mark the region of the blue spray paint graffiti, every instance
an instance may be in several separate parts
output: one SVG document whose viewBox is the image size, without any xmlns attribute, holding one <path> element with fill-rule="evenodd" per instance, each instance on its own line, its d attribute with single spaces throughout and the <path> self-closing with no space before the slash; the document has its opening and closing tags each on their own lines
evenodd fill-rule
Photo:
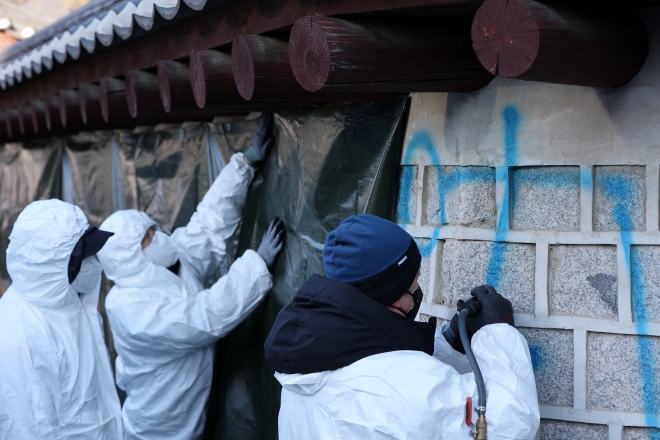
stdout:
<svg viewBox="0 0 660 440">
<path fill-rule="evenodd" d="M 547 363 L 547 359 L 542 347 L 533 343 L 529 343 L 529 348 L 532 364 L 535 375 L 543 374 Z"/>
<path fill-rule="evenodd" d="M 597 185 L 614 205 L 612 215 L 620 231 L 620 238 L 624 248 L 626 268 L 629 276 L 632 281 L 632 295 L 633 317 L 637 334 L 642 335 L 647 334 L 647 317 L 644 305 L 644 293 L 645 289 L 643 267 L 637 263 L 633 268 L 631 256 L 632 235 L 630 231 L 633 227 L 630 211 L 630 201 L 640 194 L 635 194 L 634 185 L 626 176 L 607 173 L 597 175 Z M 646 414 L 645 421 L 647 426 L 658 426 L 659 420 L 657 415 L 659 408 L 657 403 L 658 393 L 658 384 L 654 372 L 655 362 L 651 338 L 640 336 L 638 342 L 638 353 L 641 365 L 642 399 L 643 407 Z M 656 432 L 650 434 L 652 439 L 660 440 L 660 435 Z"/>
<path fill-rule="evenodd" d="M 503 242 L 505 241 L 509 230 L 510 193 L 508 173 L 508 168 L 516 165 L 517 161 L 518 147 L 518 136 L 520 120 L 520 113 L 514 105 L 507 105 L 503 110 L 502 115 L 504 131 L 504 141 L 505 167 L 497 168 L 496 173 L 497 182 L 502 182 L 504 186 L 503 191 L 502 205 L 500 207 L 500 216 L 498 220 L 497 225 L 495 240 L 492 245 L 490 258 L 487 271 L 486 284 L 492 285 L 497 289 L 501 280 L 502 268 L 506 246 Z"/>
</svg>

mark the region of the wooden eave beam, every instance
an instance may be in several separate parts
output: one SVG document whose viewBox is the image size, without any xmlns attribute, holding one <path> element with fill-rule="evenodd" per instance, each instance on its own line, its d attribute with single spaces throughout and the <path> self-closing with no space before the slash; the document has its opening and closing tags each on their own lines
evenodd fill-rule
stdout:
<svg viewBox="0 0 660 440">
<path fill-rule="evenodd" d="M 99 99 L 102 115 L 105 122 L 127 122 L 133 119 L 130 114 L 127 102 L 126 86 L 124 79 L 104 77 L 99 80 Z"/>
<path fill-rule="evenodd" d="M 60 122 L 63 128 L 70 128 L 84 125 L 83 124 L 82 116 L 80 110 L 79 103 L 78 90 L 72 90 L 64 89 L 59 91 L 58 98 Z"/>
<path fill-rule="evenodd" d="M 267 4 L 268 14 L 263 13 L 265 7 L 262 3 L 238 2 L 216 8 L 158 32 L 152 33 L 130 43 L 114 47 L 109 51 L 95 53 L 88 58 L 65 65 L 53 72 L 46 72 L 38 77 L 0 93 L 0 102 L 8 106 L 37 99 L 47 94 L 56 94 L 62 89 L 74 89 L 78 84 L 98 82 L 102 77 L 120 77 L 127 71 L 155 68 L 161 59 L 181 59 L 189 56 L 193 50 L 205 50 L 229 45 L 237 35 L 260 34 L 292 26 L 299 18 L 310 15 L 334 16 L 382 11 L 411 10 L 421 8 L 447 6 L 449 10 L 460 4 L 479 4 L 477 0 L 390 0 L 386 2 L 381 0 L 339 0 L 323 2 L 303 2 L 299 0 L 272 0 Z"/>
<path fill-rule="evenodd" d="M 100 100 L 100 89 L 99 85 L 93 84 L 80 84 L 78 90 L 79 106 L 83 123 L 84 125 L 103 127 L 105 122 L 101 111 Z"/>
<path fill-rule="evenodd" d="M 599 87 L 619 87 L 625 85 L 639 72 L 648 54 L 648 39 L 645 29 L 638 20 L 624 11 L 609 12 L 605 10 L 564 5 L 545 5 L 532 0 L 486 0 L 476 13 L 472 27 L 473 47 L 480 61 L 487 70 L 498 76 L 553 83 Z"/>
<path fill-rule="evenodd" d="M 421 92 L 471 92 L 488 84 L 494 77 L 482 67 L 473 50 L 470 32 L 472 19 L 453 18 L 449 20 L 371 17 L 349 21 L 330 17 L 308 16 L 298 20 L 292 29 L 289 41 L 290 63 L 296 78 L 303 88 L 311 92 L 322 91 L 364 91 L 392 93 Z"/>
<path fill-rule="evenodd" d="M 232 46 L 232 65 L 234 78 L 239 94 L 246 100 L 260 102 L 321 103 L 335 101 L 371 101 L 383 99 L 393 96 L 395 94 L 375 93 L 371 92 L 329 93 L 324 92 L 318 93 L 309 92 L 302 87 L 295 78 L 289 60 L 288 41 L 260 35 L 237 36 Z"/>
<path fill-rule="evenodd" d="M 48 131 L 46 120 L 46 107 L 42 99 L 36 99 L 30 102 L 30 108 L 31 118 L 33 126 L 34 132 L 42 134 Z"/>
<path fill-rule="evenodd" d="M 194 96 L 197 104 L 200 108 L 211 107 L 224 107 L 237 103 L 244 102 L 244 100 L 240 95 L 236 86 L 233 74 L 232 67 L 231 55 L 224 52 L 213 50 L 198 50 L 191 52 L 190 61 L 190 79 Z"/>
</svg>

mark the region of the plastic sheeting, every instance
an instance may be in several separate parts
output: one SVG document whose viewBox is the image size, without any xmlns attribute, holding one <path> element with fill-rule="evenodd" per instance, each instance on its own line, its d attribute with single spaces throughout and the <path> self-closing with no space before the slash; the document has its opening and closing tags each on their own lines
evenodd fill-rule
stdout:
<svg viewBox="0 0 660 440">
<path fill-rule="evenodd" d="M 247 248 L 256 248 L 270 220 L 276 216 L 283 219 L 286 229 L 285 250 L 280 254 L 274 273 L 274 286 L 264 302 L 237 329 L 217 344 L 214 380 L 207 415 L 206 439 L 276 439 L 281 388 L 264 360 L 263 344 L 279 310 L 289 302 L 306 279 L 314 273 L 323 274 L 322 251 L 326 234 L 348 216 L 364 212 L 392 218 L 404 123 L 406 98 L 396 99 L 350 107 L 344 104 L 331 104 L 315 110 L 288 110 L 277 113 L 275 128 L 276 144 L 261 173 L 253 183 L 244 215 L 238 248 L 239 255 Z"/>
<path fill-rule="evenodd" d="M 276 116 L 274 150 L 252 184 L 240 229 L 228 250 L 228 263 L 249 248 L 256 249 L 271 218 L 278 215 L 286 224 L 286 245 L 276 267 L 273 290 L 255 312 L 230 335 L 218 343 L 213 387 L 207 414 L 206 439 L 276 439 L 281 388 L 263 359 L 263 344 L 277 313 L 289 302 L 301 284 L 314 273 L 323 273 L 321 254 L 326 234 L 349 215 L 366 212 L 391 219 L 404 124 L 406 97 L 361 105 L 331 104 L 320 108 L 282 110 Z M 33 200 L 58 198 L 80 206 L 92 225 L 98 226 L 113 211 L 132 208 L 147 212 L 165 232 L 187 223 L 197 204 L 233 153 L 247 149 L 256 130 L 257 121 L 237 119 L 204 124 L 194 123 L 128 131 L 93 132 L 21 145 L 5 144 L 0 150 L 0 214 L 1 278 L 5 289 L 10 283 L 4 262 L 11 226 L 22 209 Z M 99 306 L 103 315 L 103 297 L 111 285 L 105 281 Z M 110 352 L 114 354 L 110 330 L 106 327 L 106 337 Z"/>
</svg>

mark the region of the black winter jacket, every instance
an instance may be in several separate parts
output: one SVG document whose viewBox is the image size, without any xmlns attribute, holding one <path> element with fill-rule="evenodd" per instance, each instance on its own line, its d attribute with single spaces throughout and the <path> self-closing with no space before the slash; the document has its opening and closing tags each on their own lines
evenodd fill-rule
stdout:
<svg viewBox="0 0 660 440">
<path fill-rule="evenodd" d="M 265 356 L 270 367 L 277 372 L 289 374 L 305 374 L 342 368 L 368 356 L 391 351 L 404 350 L 421 351 L 431 355 L 433 351 L 436 321 L 433 317 L 428 323 L 416 322 L 395 313 L 367 296 L 349 284 L 331 280 L 319 275 L 314 275 L 305 282 L 290 304 L 280 311 L 265 343 Z"/>
</svg>

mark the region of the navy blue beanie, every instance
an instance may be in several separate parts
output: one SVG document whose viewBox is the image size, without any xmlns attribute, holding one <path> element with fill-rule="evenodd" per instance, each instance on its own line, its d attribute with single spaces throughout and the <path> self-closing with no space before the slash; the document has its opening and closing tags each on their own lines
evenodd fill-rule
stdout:
<svg viewBox="0 0 660 440">
<path fill-rule="evenodd" d="M 395 302 L 405 294 L 416 278 L 421 262 L 421 256 L 415 242 L 407 232 L 393 222 L 368 214 L 363 214 L 345 219 L 338 228 L 328 234 L 323 252 L 323 262 L 326 278 L 350 284 L 383 305 L 389 305 Z"/>
</svg>

